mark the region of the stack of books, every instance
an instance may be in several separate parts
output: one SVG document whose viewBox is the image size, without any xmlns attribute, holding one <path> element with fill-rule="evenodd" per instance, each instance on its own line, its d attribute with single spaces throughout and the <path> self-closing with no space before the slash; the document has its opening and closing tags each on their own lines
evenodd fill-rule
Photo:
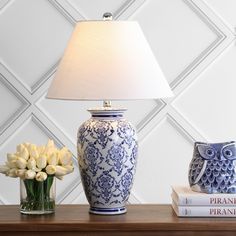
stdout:
<svg viewBox="0 0 236 236">
<path fill-rule="evenodd" d="M 236 194 L 212 194 L 200 193 L 192 191 L 190 187 L 176 186 L 172 186 L 172 206 L 177 216 L 182 217 L 236 217 Z"/>
</svg>

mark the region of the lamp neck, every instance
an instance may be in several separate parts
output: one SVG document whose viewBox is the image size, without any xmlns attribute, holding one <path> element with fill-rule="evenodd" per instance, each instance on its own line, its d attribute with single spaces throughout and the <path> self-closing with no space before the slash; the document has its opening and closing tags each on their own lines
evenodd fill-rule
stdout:
<svg viewBox="0 0 236 236">
<path fill-rule="evenodd" d="M 99 108 L 97 109 L 91 109 L 87 110 L 91 113 L 93 119 L 106 120 L 116 120 L 123 119 L 123 114 L 125 110 L 126 109 L 119 109 L 113 108 L 115 109 L 110 108 L 104 109 L 106 108 Z"/>
</svg>

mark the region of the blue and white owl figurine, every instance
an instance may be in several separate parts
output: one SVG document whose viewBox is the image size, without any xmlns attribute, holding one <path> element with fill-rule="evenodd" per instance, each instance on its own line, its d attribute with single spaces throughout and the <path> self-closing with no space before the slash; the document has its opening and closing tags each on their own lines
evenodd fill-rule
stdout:
<svg viewBox="0 0 236 236">
<path fill-rule="evenodd" d="M 230 142 L 218 143 L 211 143 L 195 142 L 194 147 L 193 157 L 189 167 L 189 182 L 190 186 L 193 191 L 208 193 L 236 193 L 236 144 L 234 140 Z"/>
</svg>

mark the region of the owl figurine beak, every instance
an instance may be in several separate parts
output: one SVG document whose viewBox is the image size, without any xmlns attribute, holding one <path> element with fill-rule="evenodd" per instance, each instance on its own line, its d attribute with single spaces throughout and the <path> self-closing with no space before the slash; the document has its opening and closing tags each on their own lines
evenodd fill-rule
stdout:
<svg viewBox="0 0 236 236">
<path fill-rule="evenodd" d="M 226 158 L 222 157 L 224 156 L 222 155 L 218 152 L 216 153 L 216 157 L 218 160 L 222 160 Z"/>
</svg>

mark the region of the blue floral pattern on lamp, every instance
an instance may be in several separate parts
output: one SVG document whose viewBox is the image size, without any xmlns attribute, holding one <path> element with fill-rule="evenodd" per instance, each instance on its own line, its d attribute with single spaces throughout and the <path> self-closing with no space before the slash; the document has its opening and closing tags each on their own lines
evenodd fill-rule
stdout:
<svg viewBox="0 0 236 236">
<path fill-rule="evenodd" d="M 89 120 L 83 123 L 78 132 L 78 156 L 80 172 L 83 185 L 87 199 L 90 205 L 90 212 L 97 214 L 121 214 L 126 212 L 125 204 L 129 197 L 134 177 L 136 167 L 138 148 L 136 132 L 133 126 L 123 118 L 123 110 L 91 110 L 92 116 Z"/>
<path fill-rule="evenodd" d="M 124 147 L 123 148 L 123 144 L 118 144 L 120 145 L 115 144 L 115 145 L 111 147 L 108 151 L 108 153 L 106 159 L 106 164 L 107 162 L 109 166 L 110 165 L 117 174 L 119 176 L 120 176 L 122 172 L 124 167 L 128 167 L 125 164 L 128 156 Z"/>
<path fill-rule="evenodd" d="M 104 159 L 98 148 L 97 149 L 93 143 L 89 143 L 89 144 L 85 149 L 84 151 L 85 163 L 88 167 L 88 171 L 94 176 L 95 176 L 99 168 L 102 168 L 98 166 L 100 165 L 98 164 L 102 163 L 103 159 Z"/>
</svg>

